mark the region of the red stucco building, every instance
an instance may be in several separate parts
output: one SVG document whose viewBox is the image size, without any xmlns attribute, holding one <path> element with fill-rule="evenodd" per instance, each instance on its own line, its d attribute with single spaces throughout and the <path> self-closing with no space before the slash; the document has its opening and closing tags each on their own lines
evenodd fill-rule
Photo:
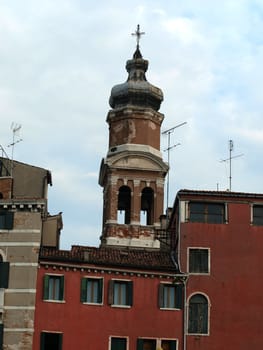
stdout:
<svg viewBox="0 0 263 350">
<path fill-rule="evenodd" d="M 263 239 L 263 194 L 225 192 L 180 190 L 177 195 L 173 214 L 173 225 L 176 229 L 178 242 L 178 252 L 181 270 L 186 272 L 188 276 L 185 292 L 186 344 L 187 349 L 215 350 L 221 347 L 229 349 L 259 349 L 263 348 L 263 328 L 262 324 L 263 304 L 261 293 L 262 285 L 261 276 L 263 269 L 262 253 Z"/>
</svg>

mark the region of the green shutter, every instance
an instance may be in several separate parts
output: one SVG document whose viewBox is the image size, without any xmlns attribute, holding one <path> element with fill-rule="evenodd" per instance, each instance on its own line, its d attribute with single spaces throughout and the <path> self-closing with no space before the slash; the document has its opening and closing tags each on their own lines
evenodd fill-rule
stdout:
<svg viewBox="0 0 263 350">
<path fill-rule="evenodd" d="M 9 262 L 1 262 L 0 265 L 0 288 L 8 288 L 9 276 Z"/>
<path fill-rule="evenodd" d="M 43 298 L 44 300 L 48 300 L 49 298 L 49 275 L 45 275 L 43 279 Z"/>
<path fill-rule="evenodd" d="M 63 335 L 64 334 L 60 333 L 58 335 L 58 350 L 62 350 L 62 347 Z"/>
<path fill-rule="evenodd" d="M 60 276 L 60 285 L 59 296 L 59 300 L 64 300 L 64 276 Z"/>
<path fill-rule="evenodd" d="M 133 304 L 133 281 L 129 281 L 127 284 L 127 293 L 128 291 L 127 298 L 127 304 L 130 306 L 134 305 Z"/>
<path fill-rule="evenodd" d="M 45 332 L 41 332 L 40 337 L 40 350 L 45 350 Z"/>
<path fill-rule="evenodd" d="M 3 347 L 3 324 L 0 324 L 0 349 L 4 348 Z"/>
<path fill-rule="evenodd" d="M 81 281 L 81 286 L 80 299 L 82 303 L 87 301 L 87 278 L 82 278 Z"/>
<path fill-rule="evenodd" d="M 170 350 L 177 350 L 177 341 L 175 340 L 171 340 L 170 343 Z"/>
<path fill-rule="evenodd" d="M 12 229 L 13 229 L 13 223 L 14 213 L 12 212 L 6 212 L 5 219 L 5 228 L 9 230 Z"/>
<path fill-rule="evenodd" d="M 159 308 L 163 308 L 164 306 L 164 286 L 161 282 L 159 285 L 158 296 L 158 302 Z"/>
<path fill-rule="evenodd" d="M 102 295 L 103 291 L 103 279 L 99 279 L 98 290 L 98 303 L 102 303 L 102 299 L 103 299 Z"/>
<path fill-rule="evenodd" d="M 176 285 L 176 299 L 175 303 L 176 303 L 175 307 L 179 309 L 182 309 L 183 301 L 183 284 L 180 284 Z"/>
<path fill-rule="evenodd" d="M 111 305 L 113 304 L 114 298 L 114 281 L 112 280 L 110 280 L 108 286 L 108 304 Z"/>
<path fill-rule="evenodd" d="M 143 343 L 144 343 L 143 339 L 137 339 L 137 350 L 143 350 Z"/>
</svg>

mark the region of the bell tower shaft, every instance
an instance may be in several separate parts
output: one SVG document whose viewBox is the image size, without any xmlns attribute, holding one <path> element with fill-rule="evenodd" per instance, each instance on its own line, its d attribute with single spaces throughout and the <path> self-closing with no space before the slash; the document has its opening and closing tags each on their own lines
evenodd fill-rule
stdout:
<svg viewBox="0 0 263 350">
<path fill-rule="evenodd" d="M 160 130 L 164 116 L 158 111 L 163 98 L 162 91 L 148 82 L 145 75 L 148 67 L 148 60 L 143 60 L 138 44 L 132 59 L 127 61 L 126 68 L 128 75 L 127 81 L 112 88 L 109 102 L 112 109 L 108 112 L 107 119 L 109 126 L 109 148 L 106 158 L 102 160 L 99 182 L 104 189 L 103 200 L 104 205 L 103 212 L 103 228 L 101 244 L 107 246 L 129 246 L 155 249 L 159 247 L 159 242 L 156 238 L 156 231 L 160 226 L 160 217 L 163 213 L 164 183 L 165 177 L 169 166 L 163 161 L 160 149 Z"/>
</svg>

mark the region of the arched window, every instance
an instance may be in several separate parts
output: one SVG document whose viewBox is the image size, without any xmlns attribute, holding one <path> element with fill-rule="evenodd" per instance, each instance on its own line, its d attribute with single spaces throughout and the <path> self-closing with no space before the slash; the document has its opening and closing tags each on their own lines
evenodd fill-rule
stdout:
<svg viewBox="0 0 263 350">
<path fill-rule="evenodd" d="M 207 334 L 208 332 L 208 301 L 206 297 L 204 295 L 200 294 L 195 294 L 190 298 L 189 303 L 188 324 L 188 333 L 199 334 Z"/>
<path fill-rule="evenodd" d="M 154 195 L 154 191 L 149 187 L 145 187 L 147 188 L 144 188 L 141 194 L 141 203 L 140 220 L 141 224 L 148 225 L 152 225 L 153 223 L 153 219 Z"/>
<path fill-rule="evenodd" d="M 131 191 L 129 187 L 127 186 L 122 186 L 119 188 L 118 201 L 118 223 L 123 224 L 129 224 L 130 222 L 131 201 Z"/>
</svg>

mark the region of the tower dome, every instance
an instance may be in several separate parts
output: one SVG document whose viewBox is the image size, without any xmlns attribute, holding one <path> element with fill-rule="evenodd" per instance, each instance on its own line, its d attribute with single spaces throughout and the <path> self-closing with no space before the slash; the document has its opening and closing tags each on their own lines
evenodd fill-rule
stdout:
<svg viewBox="0 0 263 350">
<path fill-rule="evenodd" d="M 158 111 L 163 100 L 163 94 L 161 90 L 157 87 L 149 83 L 146 78 L 145 74 L 147 70 L 148 66 L 148 61 L 143 58 L 138 45 L 132 59 L 127 61 L 126 65 L 126 69 L 128 73 L 128 78 L 125 83 L 116 85 L 112 88 L 109 103 L 112 108 L 115 109 L 127 106 L 133 106 L 145 108 L 151 108 L 156 111 Z"/>
</svg>

